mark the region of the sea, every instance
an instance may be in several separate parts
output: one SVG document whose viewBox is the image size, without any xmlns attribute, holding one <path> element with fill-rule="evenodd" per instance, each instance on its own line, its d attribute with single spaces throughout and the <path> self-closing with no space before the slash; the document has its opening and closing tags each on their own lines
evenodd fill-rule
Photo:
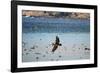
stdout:
<svg viewBox="0 0 100 73">
<path fill-rule="evenodd" d="M 81 19 L 65 18 L 44 17 L 33 17 L 23 16 L 22 19 L 22 62 L 36 62 L 53 61 L 58 61 L 73 60 L 77 60 L 90 59 L 90 27 L 90 20 L 88 19 Z M 61 44 L 63 45 L 59 46 L 58 47 L 53 53 L 52 50 L 54 46 L 53 43 L 55 43 L 56 37 L 57 36 L 58 36 Z"/>
</svg>

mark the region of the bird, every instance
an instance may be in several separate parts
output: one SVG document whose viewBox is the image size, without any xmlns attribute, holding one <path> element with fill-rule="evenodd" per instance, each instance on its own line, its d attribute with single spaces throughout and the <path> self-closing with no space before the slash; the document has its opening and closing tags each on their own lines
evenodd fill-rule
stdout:
<svg viewBox="0 0 100 73">
<path fill-rule="evenodd" d="M 58 36 L 56 36 L 56 38 L 55 43 L 52 44 L 53 46 L 52 52 L 55 52 L 57 50 L 58 46 L 62 46 L 62 44 L 61 44 Z"/>
</svg>

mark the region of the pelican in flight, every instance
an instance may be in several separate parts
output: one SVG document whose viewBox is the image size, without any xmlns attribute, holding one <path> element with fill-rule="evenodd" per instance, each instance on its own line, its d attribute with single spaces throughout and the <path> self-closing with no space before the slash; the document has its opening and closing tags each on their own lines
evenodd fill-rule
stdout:
<svg viewBox="0 0 100 73">
<path fill-rule="evenodd" d="M 56 36 L 56 38 L 55 43 L 52 44 L 53 46 L 52 52 L 56 52 L 54 51 L 57 50 L 58 46 L 62 46 L 62 44 L 61 44 L 58 36 Z"/>
</svg>

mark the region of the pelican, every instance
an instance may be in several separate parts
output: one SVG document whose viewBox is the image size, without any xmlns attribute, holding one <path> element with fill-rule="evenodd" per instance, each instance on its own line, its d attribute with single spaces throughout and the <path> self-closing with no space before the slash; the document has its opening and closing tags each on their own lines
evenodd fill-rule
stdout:
<svg viewBox="0 0 100 73">
<path fill-rule="evenodd" d="M 58 46 L 62 46 L 62 44 L 61 44 L 58 36 L 56 36 L 56 38 L 55 43 L 52 44 L 53 46 L 52 52 L 56 52 L 54 51 L 57 50 Z"/>
</svg>

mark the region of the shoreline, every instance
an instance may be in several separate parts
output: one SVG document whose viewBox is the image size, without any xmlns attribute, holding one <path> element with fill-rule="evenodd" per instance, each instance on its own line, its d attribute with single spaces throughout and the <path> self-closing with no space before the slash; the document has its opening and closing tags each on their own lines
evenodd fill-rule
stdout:
<svg viewBox="0 0 100 73">
<path fill-rule="evenodd" d="M 22 15 L 24 17 L 28 17 L 41 18 L 49 18 L 53 19 L 51 18 L 58 19 L 79 19 L 88 20 L 86 19 L 90 20 L 90 18 L 86 18 L 74 17 L 60 17 L 48 16 L 34 16 Z"/>
</svg>

